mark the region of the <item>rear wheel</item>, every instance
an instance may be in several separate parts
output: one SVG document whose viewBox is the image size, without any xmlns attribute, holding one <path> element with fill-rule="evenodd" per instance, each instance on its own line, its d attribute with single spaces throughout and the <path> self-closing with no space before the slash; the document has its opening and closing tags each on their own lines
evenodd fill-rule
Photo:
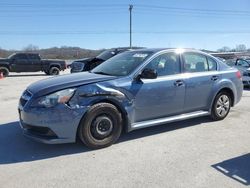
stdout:
<svg viewBox="0 0 250 188">
<path fill-rule="evenodd" d="M 213 104 L 211 112 L 211 118 L 214 120 L 221 120 L 225 118 L 228 114 L 230 110 L 232 101 L 230 94 L 226 92 L 220 92 L 216 97 Z"/>
<path fill-rule="evenodd" d="M 121 114 L 115 106 L 111 104 L 107 103 L 98 103 L 100 104 L 93 105 L 87 113 L 81 122 L 78 131 L 78 135 L 81 141 L 88 147 L 92 149 L 97 149 L 107 147 L 111 145 L 117 141 L 120 136 L 122 129 L 122 119 Z"/>
<path fill-rule="evenodd" d="M 59 75 L 60 71 L 60 69 L 56 67 L 51 67 L 49 71 L 49 75 Z"/>
<path fill-rule="evenodd" d="M 8 68 L 4 67 L 0 67 L 0 75 L 2 73 L 4 77 L 7 77 L 9 75 L 9 71 Z"/>
</svg>

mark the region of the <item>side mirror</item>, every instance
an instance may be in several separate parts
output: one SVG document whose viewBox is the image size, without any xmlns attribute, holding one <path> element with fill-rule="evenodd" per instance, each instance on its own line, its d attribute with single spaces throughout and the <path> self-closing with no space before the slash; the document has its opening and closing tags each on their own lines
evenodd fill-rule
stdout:
<svg viewBox="0 0 250 188">
<path fill-rule="evenodd" d="M 144 69 L 140 75 L 140 78 L 149 79 L 156 79 L 157 77 L 157 71 L 153 69 L 146 69 L 148 68 Z"/>
</svg>

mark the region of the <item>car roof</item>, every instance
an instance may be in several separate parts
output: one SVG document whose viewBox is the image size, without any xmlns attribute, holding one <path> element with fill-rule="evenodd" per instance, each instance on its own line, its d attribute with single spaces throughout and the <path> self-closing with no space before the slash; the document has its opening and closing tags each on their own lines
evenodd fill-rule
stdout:
<svg viewBox="0 0 250 188">
<path fill-rule="evenodd" d="M 141 52 L 146 52 L 157 53 L 163 51 L 177 51 L 184 52 L 186 51 L 191 52 L 195 52 L 204 54 L 208 54 L 204 52 L 202 52 L 202 51 L 191 48 L 146 48 L 142 49 L 136 49 L 132 51 Z"/>
<path fill-rule="evenodd" d="M 18 55 L 20 54 L 31 55 L 39 55 L 39 53 L 31 52 L 18 52 L 14 54 Z"/>
</svg>

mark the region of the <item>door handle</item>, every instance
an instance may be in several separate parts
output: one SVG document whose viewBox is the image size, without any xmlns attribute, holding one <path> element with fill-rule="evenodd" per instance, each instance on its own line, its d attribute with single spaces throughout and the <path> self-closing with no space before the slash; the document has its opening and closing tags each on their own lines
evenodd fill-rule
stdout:
<svg viewBox="0 0 250 188">
<path fill-rule="evenodd" d="M 174 82 L 174 85 L 178 87 L 183 85 L 185 83 L 181 80 L 178 80 Z"/>
<path fill-rule="evenodd" d="M 212 75 L 211 80 L 214 81 L 218 80 L 219 77 L 217 76 L 213 76 Z"/>
</svg>

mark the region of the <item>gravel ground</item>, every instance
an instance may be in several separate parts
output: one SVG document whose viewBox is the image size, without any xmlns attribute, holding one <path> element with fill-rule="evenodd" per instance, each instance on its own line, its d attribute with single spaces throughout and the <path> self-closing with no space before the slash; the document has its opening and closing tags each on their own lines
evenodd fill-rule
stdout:
<svg viewBox="0 0 250 188">
<path fill-rule="evenodd" d="M 41 73 L 30 74 L 12 74 L 7 78 L 0 80 L 0 178 L 0 188 L 23 187 L 118 187 L 214 187 L 245 187 L 250 185 L 250 90 L 245 90 L 241 102 L 232 109 L 228 117 L 222 121 L 214 122 L 206 117 L 143 129 L 122 135 L 118 143 L 110 147 L 99 150 L 89 150 L 79 143 L 58 145 L 46 145 L 34 142 L 24 138 L 18 124 L 17 104 L 22 91 L 31 83 L 48 77 Z"/>
</svg>

